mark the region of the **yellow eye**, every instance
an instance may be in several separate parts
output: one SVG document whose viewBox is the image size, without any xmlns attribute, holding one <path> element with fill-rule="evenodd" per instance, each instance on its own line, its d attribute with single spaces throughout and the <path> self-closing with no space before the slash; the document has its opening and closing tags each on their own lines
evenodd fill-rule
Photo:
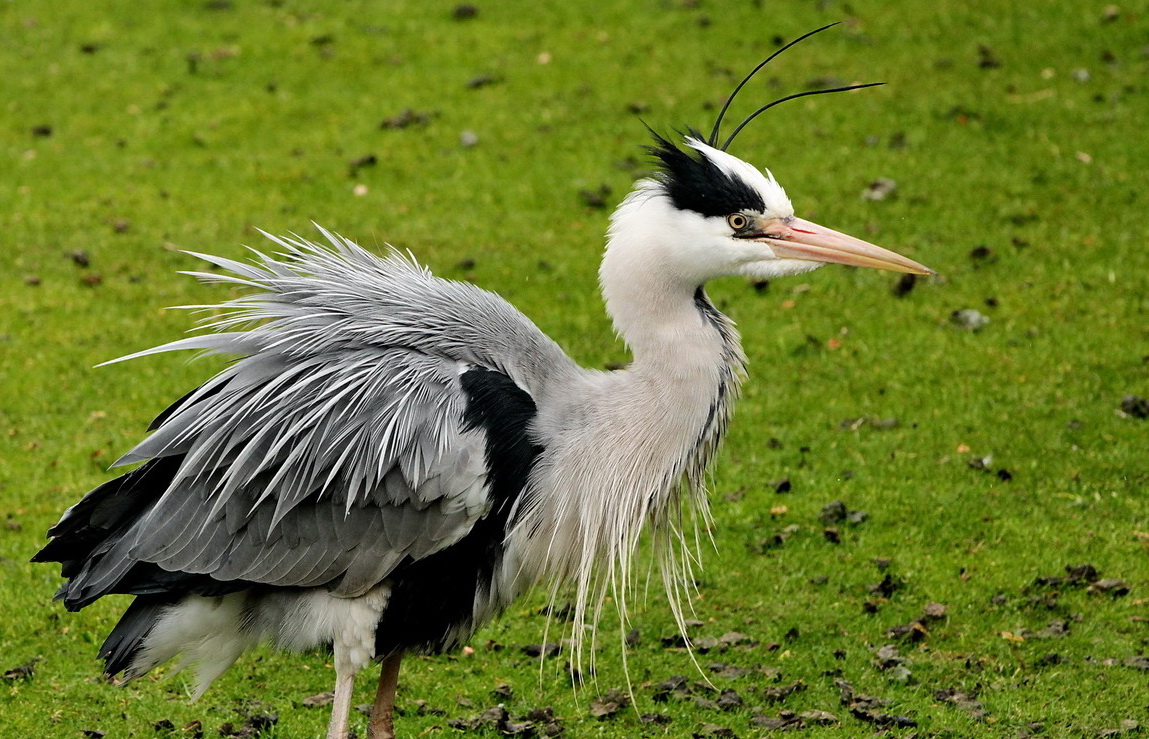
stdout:
<svg viewBox="0 0 1149 739">
<path fill-rule="evenodd" d="M 740 231 L 746 228 L 750 222 L 748 217 L 742 214 L 730 214 L 726 219 L 729 226 L 736 231 Z"/>
</svg>

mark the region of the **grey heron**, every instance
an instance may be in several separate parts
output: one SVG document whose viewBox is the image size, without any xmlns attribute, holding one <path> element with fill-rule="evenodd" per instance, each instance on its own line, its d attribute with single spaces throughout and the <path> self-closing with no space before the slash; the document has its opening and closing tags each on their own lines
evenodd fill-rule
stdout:
<svg viewBox="0 0 1149 739">
<path fill-rule="evenodd" d="M 929 275 L 929 268 L 886 249 L 801 219 L 774 177 L 725 151 L 738 132 L 762 107 L 720 144 L 723 108 L 709 137 L 692 132 L 676 142 L 652 132 L 655 175 L 641 179 L 613 213 L 599 275 L 606 308 L 634 361 L 615 372 L 584 369 L 503 298 L 467 283 L 439 279 L 397 250 L 379 257 L 320 227 L 325 244 L 265 234 L 280 251 L 244 262 L 196 254 L 226 271 L 191 273 L 201 279 L 249 289 L 202 325 L 209 330 L 123 359 L 183 349 L 226 354 L 235 361 L 157 416 L 146 437 L 117 462 L 143 464 L 91 491 L 65 513 L 34 560 L 60 562 L 66 582 L 56 596 L 74 611 L 112 592 L 136 596 L 99 650 L 108 674 L 137 677 L 178 656 L 197 667 L 197 697 L 248 648 L 264 640 L 291 651 L 331 646 L 336 676 L 328 739 L 346 737 L 354 676 L 376 659 L 382 666 L 368 731 L 371 737 L 394 737 L 392 714 L 401 658 L 408 653 L 438 653 L 458 646 L 531 586 L 573 587 L 576 653 L 610 593 L 625 617 L 629 575 L 642 532 L 651 530 L 671 608 L 682 623 L 681 590 L 691 571 L 684 512 L 708 515 L 702 479 L 726 428 L 746 364 L 736 327 L 707 298 L 705 283 L 722 275 L 767 279 L 808 272 L 828 262 Z"/>
</svg>

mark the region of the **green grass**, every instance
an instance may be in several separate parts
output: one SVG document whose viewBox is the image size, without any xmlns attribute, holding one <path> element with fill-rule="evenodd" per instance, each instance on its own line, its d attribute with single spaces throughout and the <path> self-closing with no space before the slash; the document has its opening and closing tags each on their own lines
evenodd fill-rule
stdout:
<svg viewBox="0 0 1149 739">
<path fill-rule="evenodd" d="M 1090 736 L 1130 719 L 1149 724 L 1148 674 L 1124 662 L 1149 646 L 1149 422 L 1117 413 L 1124 395 L 1149 396 L 1149 262 L 1144 245 L 1149 165 L 1145 1 L 1126 3 L 1108 20 L 1102 3 L 892 2 L 708 2 L 480 3 L 478 18 L 455 21 L 451 2 L 232 2 L 0 4 L 0 227 L 0 569 L 0 670 L 37 660 L 33 678 L 0 682 L 0 735 L 81 737 L 83 729 L 150 738 L 155 721 L 202 721 L 209 737 L 254 699 L 281 717 L 274 738 L 322 736 L 328 713 L 300 703 L 333 683 L 324 655 L 247 654 L 199 703 L 188 703 L 184 678 L 145 679 L 123 690 L 102 684 L 94 651 L 127 602 L 113 597 L 72 615 L 50 600 L 58 572 L 26 563 L 59 513 L 98 482 L 161 408 L 211 373 L 211 364 L 156 358 L 94 370 L 95 363 L 180 336 L 192 317 L 162 306 L 219 301 L 227 295 L 175 273 L 195 266 L 178 248 L 236 256 L 261 241 L 253 227 L 309 234 L 312 219 L 374 248 L 387 242 L 408 248 L 443 276 L 468 279 L 504 294 L 588 366 L 625 360 L 594 291 L 607 211 L 587 207 L 578 193 L 608 186 L 613 205 L 642 168 L 643 120 L 658 130 L 707 125 L 738 77 L 785 39 L 837 19 L 847 23 L 784 55 L 743 93 L 738 112 L 823 79 L 888 82 L 879 89 L 788 103 L 744 131 L 732 152 L 774 171 L 803 215 L 904 252 L 940 271 L 898 299 L 890 275 L 831 268 L 757 292 L 736 279 L 711 285 L 712 296 L 739 322 L 752 363 L 750 381 L 713 479 L 716 551 L 707 551 L 696 611 L 700 638 L 741 631 L 755 644 L 699 655 L 699 662 L 780 669 L 779 685 L 806 684 L 780 704 L 766 702 L 767 672 L 713 681 L 742 695 L 744 708 L 722 713 L 685 701 L 654 703 L 651 682 L 697 674 L 687 653 L 660 644 L 675 629 L 658 597 L 634 620 L 642 639 L 628 654 L 638 707 L 599 722 L 587 710 L 595 695 L 625 682 L 611 622 L 603 625 L 597 685 L 575 693 L 559 658 L 540 667 L 518 648 L 542 638 L 536 597 L 475 636 L 475 654 L 408 661 L 401 686 L 401 735 L 457 736 L 445 723 L 504 701 L 513 714 L 552 705 L 572 737 L 692 736 L 707 722 L 759 737 L 752 715 L 823 709 L 841 722 L 803 735 L 862 736 L 875 730 L 839 704 L 837 677 L 892 703 L 881 710 L 915 719 L 923 736 Z M 1086 561 L 1131 589 L 1122 597 L 1031 584 Z M 869 516 L 828 542 L 818 513 L 836 498 Z M 929 601 L 947 606 L 918 643 L 897 643 L 886 630 L 918 618 Z M 875 649 L 896 642 L 911 674 L 904 682 L 873 665 Z M 935 694 L 953 688 L 976 696 L 989 716 L 982 722 Z M 975 307 L 992 320 L 976 334 L 952 325 L 951 312 Z M 379 122 L 409 108 L 432 116 L 425 125 L 386 131 Z M 878 176 L 897 181 L 895 198 L 870 202 L 859 195 Z M 878 557 L 901 587 L 883 599 L 868 589 L 883 579 Z M 898 422 L 842 430 L 841 421 L 864 417 Z M 668 725 L 639 724 L 638 712 L 669 713 Z M 1067 636 L 1040 638 L 1051 621 L 1067 621 Z M 779 547 L 768 541 L 789 525 L 801 527 Z M 501 681 L 515 689 L 510 700 L 490 695 Z M 447 715 L 415 714 L 418 698 Z M 478 134 L 477 146 L 460 146 L 462 131 Z M 786 476 L 793 489 L 780 495 L 772 482 Z M 992 455 L 988 472 L 967 463 Z"/>
</svg>

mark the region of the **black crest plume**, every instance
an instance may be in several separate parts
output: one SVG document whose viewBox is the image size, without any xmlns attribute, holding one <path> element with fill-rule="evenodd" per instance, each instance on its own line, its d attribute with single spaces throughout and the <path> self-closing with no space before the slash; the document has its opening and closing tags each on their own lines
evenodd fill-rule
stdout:
<svg viewBox="0 0 1149 739">
<path fill-rule="evenodd" d="M 706 141 L 708 145 L 726 151 L 735 138 L 752 120 L 769 109 L 786 101 L 802 97 L 853 90 L 880 85 L 885 83 L 870 83 L 834 88 L 806 91 L 785 96 L 759 108 L 740 123 L 721 145 L 717 144 L 722 121 L 731 104 L 744 86 L 763 68 L 771 61 L 791 47 L 816 34 L 839 24 L 835 22 L 806 33 L 784 45 L 756 66 L 735 88 L 719 112 L 710 135 Z"/>
<path fill-rule="evenodd" d="M 763 211 L 765 204 L 760 194 L 743 180 L 726 173 L 706 156 L 694 156 L 678 148 L 675 144 L 651 130 L 656 144 L 647 148 L 661 166 L 660 180 L 665 192 L 678 210 L 691 210 L 705 216 L 723 216 L 742 211 Z M 692 138 L 701 140 L 702 134 L 692 129 L 688 132 Z"/>
</svg>

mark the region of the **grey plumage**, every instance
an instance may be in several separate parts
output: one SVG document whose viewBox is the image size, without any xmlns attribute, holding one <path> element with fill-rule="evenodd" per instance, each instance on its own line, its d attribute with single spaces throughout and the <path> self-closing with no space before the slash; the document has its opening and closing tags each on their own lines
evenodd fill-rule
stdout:
<svg viewBox="0 0 1149 739">
<path fill-rule="evenodd" d="M 166 414 L 152 435 L 122 457 L 118 465 L 177 455 L 184 458 L 168 489 L 128 535 L 71 583 L 77 599 L 108 588 L 138 560 L 152 562 L 165 569 L 280 586 L 311 587 L 324 584 L 341 596 L 359 595 L 382 580 L 404 556 L 419 559 L 458 540 L 486 510 L 482 434 L 462 428 L 463 403 L 458 377 L 464 367 L 475 364 L 503 371 L 527 389 L 542 390 L 552 372 L 574 366 L 557 346 L 501 298 L 470 285 L 438 279 L 395 251 L 381 259 L 326 231 L 329 249 L 297 239 L 271 238 L 285 251 L 282 259 L 261 256 L 258 266 L 204 256 L 233 274 L 195 273 L 201 279 L 258 289 L 225 304 L 223 313 L 204 324 L 216 332 L 192 337 L 123 358 L 187 349 L 236 355 L 240 358 Z"/>
</svg>

